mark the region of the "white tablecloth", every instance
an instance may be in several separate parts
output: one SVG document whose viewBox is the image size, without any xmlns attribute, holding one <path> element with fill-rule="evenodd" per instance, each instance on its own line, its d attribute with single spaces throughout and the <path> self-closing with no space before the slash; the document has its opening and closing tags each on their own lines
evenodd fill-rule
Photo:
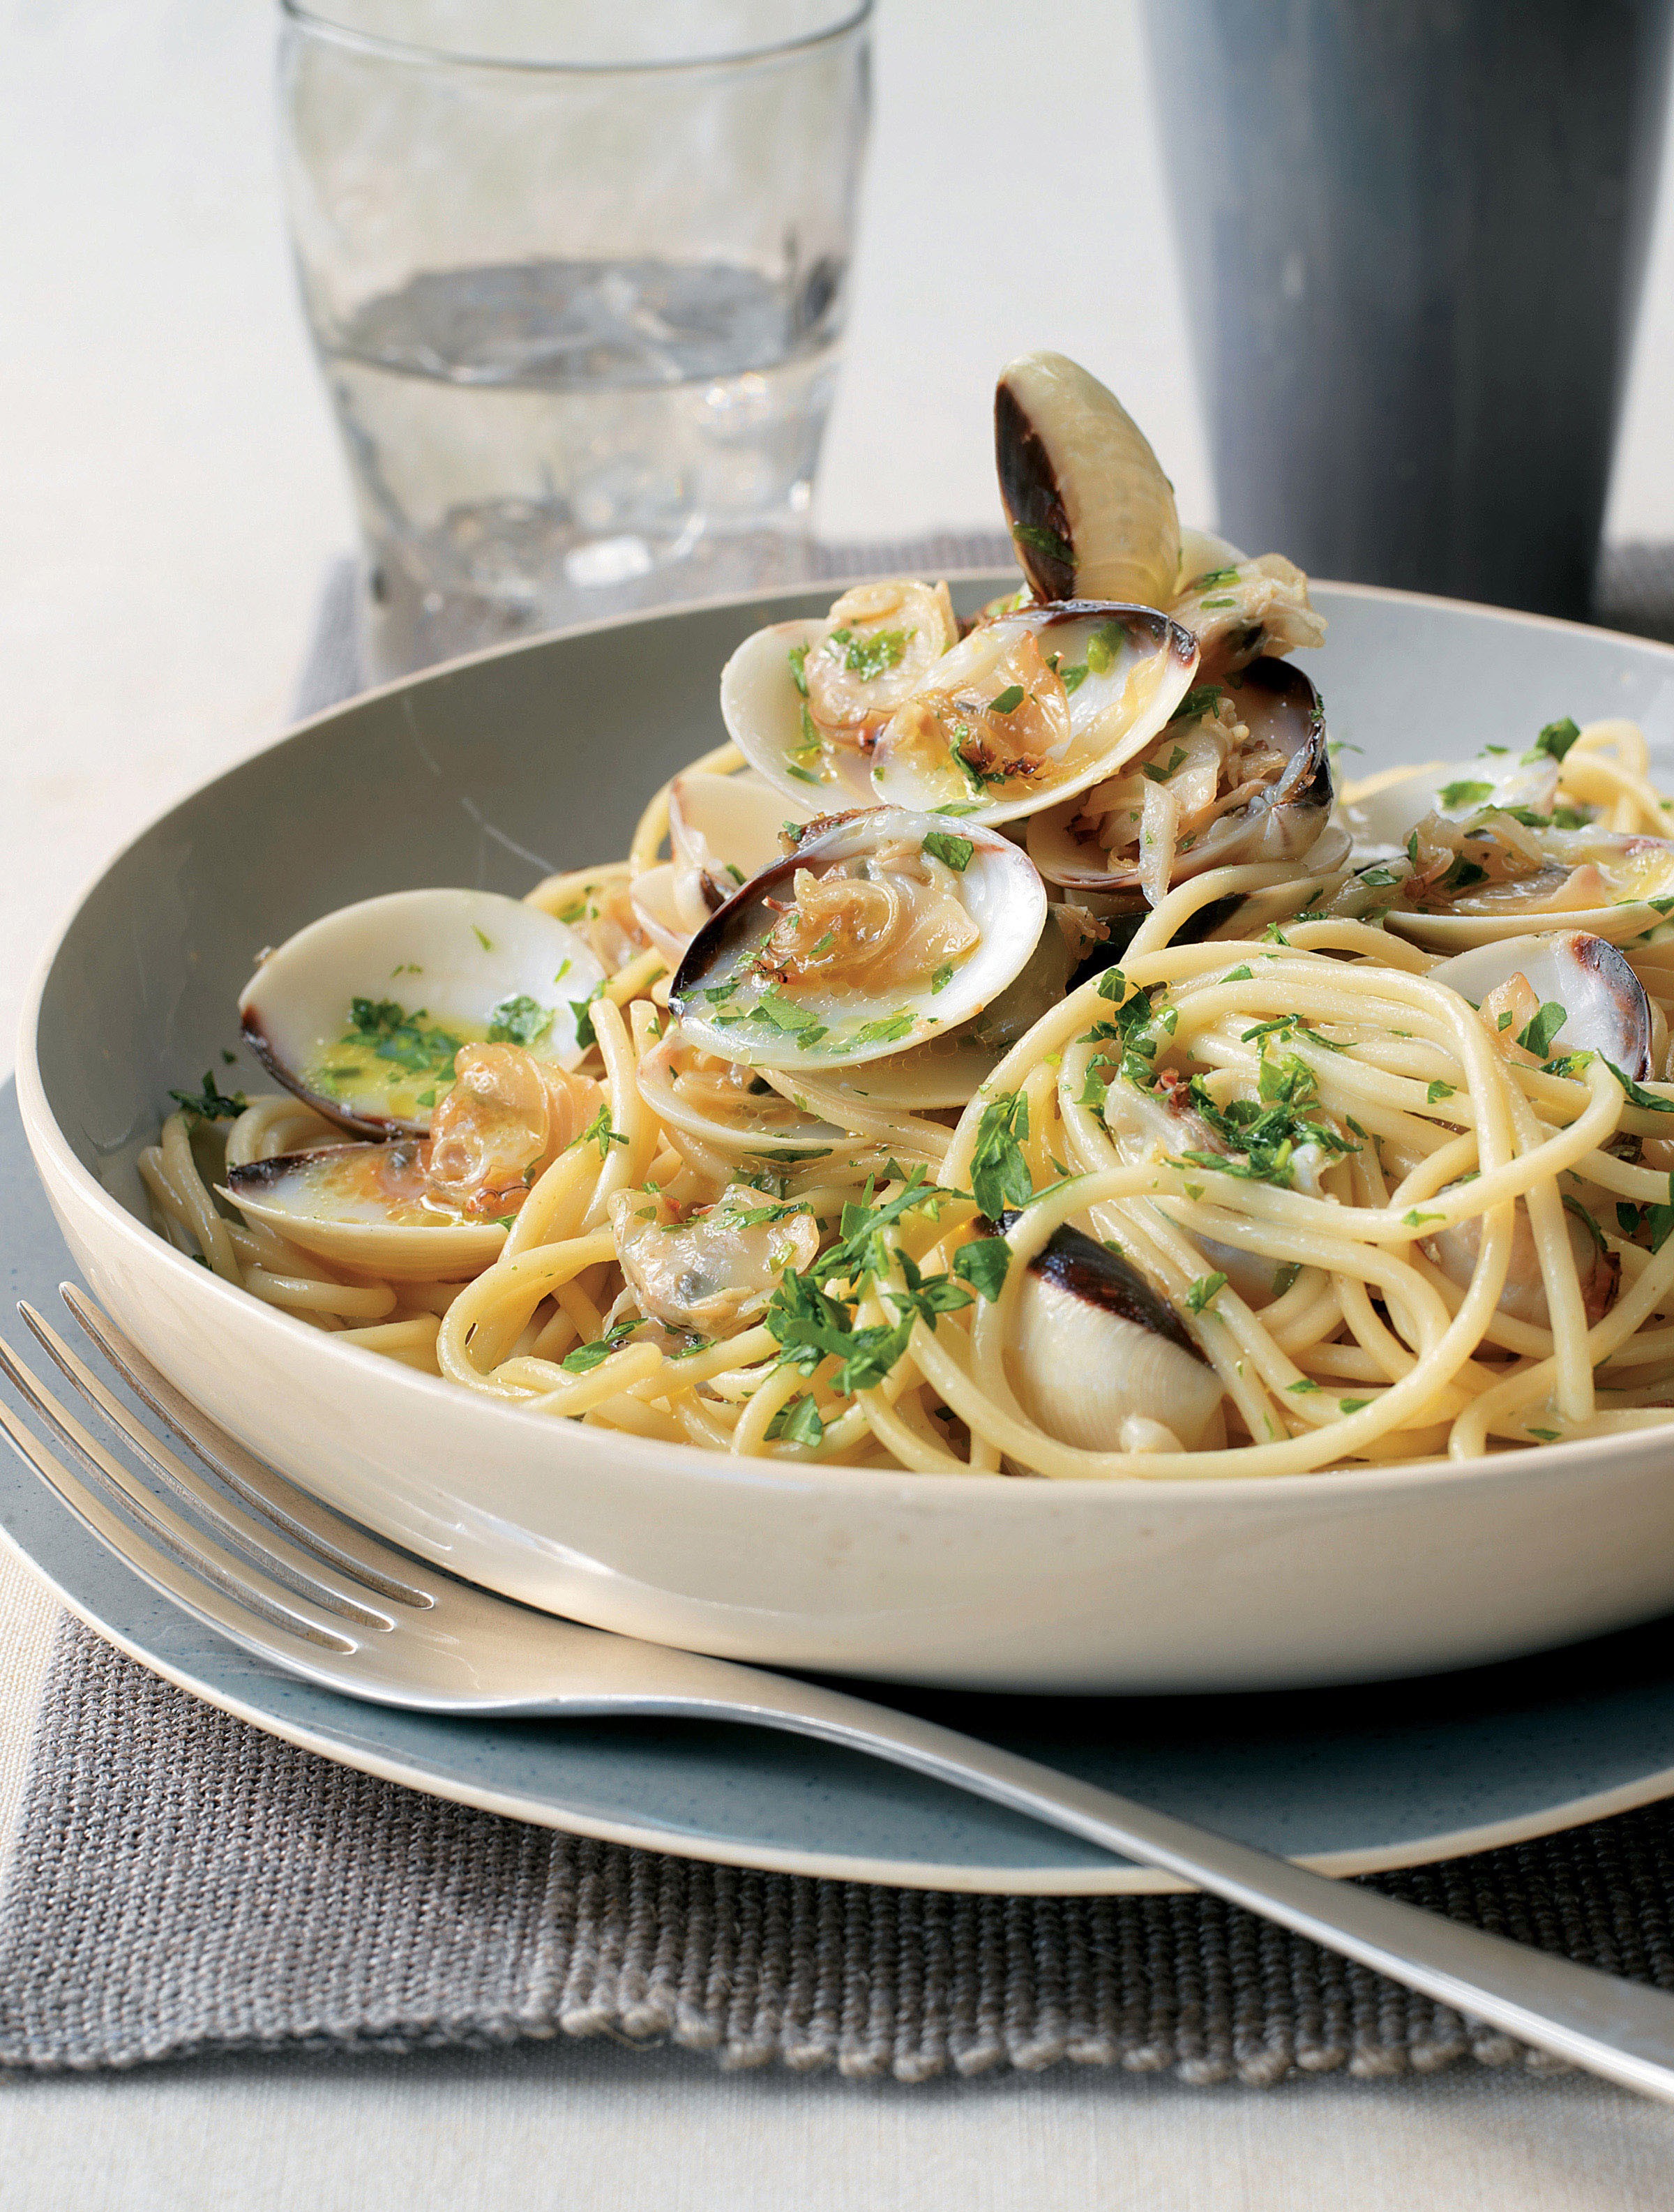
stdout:
<svg viewBox="0 0 1674 2212">
<path fill-rule="evenodd" d="M 110 0 L 0 1 L 10 100 L 0 149 L 7 339 L 0 361 L 6 530 L 0 550 L 0 1072 L 27 975 L 79 882 L 145 818 L 281 726 L 324 565 L 351 534 L 337 455 L 294 314 L 268 140 L 270 26 L 258 8 L 203 0 L 125 9 Z M 908 2087 L 772 2074 L 726 2078 L 702 2058 L 591 2044 L 404 2061 L 243 2061 L 83 2079 L 0 2079 L 0 2205 L 7 2208 L 401 2207 L 403 2212 L 565 2205 L 597 2212 L 946 2212 L 949 2209 L 1254 2212 L 1638 2212 L 1674 2198 L 1674 2118 L 1592 2082 L 1455 2075 L 1433 2082 L 1301 2081 L 1269 2094 L 1073 2071 Z M 1187 513 L 1208 512 L 1208 483 L 1171 271 L 1131 4 L 1073 0 L 1030 18 L 1001 0 L 964 0 L 953 38 L 945 0 L 881 0 L 878 130 L 849 372 L 830 444 L 820 516 L 828 534 L 855 537 L 992 522 L 984 415 L 992 368 L 1009 351 L 1046 342 L 1083 352 L 1117 382 L 1172 467 Z M 54 1612 L 28 1578 L 0 1559 L 0 1838 L 10 1833 Z M 1674 510 L 1665 422 L 1641 348 L 1627 528 L 1667 535 Z M 1059 174 L 1066 134 L 1107 164 L 1101 189 L 1076 195 Z M 1653 266 L 1649 344 L 1674 307 Z M 1112 250 L 1120 235 L 1158 241 L 1155 255 Z M 1033 85 L 1016 68 L 1023 21 Z"/>
</svg>

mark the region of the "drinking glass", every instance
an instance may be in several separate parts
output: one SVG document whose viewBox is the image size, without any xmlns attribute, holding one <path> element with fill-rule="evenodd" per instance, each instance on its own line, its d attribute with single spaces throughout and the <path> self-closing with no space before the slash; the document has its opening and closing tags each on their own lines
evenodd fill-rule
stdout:
<svg viewBox="0 0 1674 2212">
<path fill-rule="evenodd" d="M 452 654 L 598 614 L 802 574 L 814 477 L 835 379 L 869 107 L 868 0 L 283 0 L 279 74 L 282 168 L 303 301 L 348 459 L 364 540 L 369 672 L 391 677 Z"/>
</svg>

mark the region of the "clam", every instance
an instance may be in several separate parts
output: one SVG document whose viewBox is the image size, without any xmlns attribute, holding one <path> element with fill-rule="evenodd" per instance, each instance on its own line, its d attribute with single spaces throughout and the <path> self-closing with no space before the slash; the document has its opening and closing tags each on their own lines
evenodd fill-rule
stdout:
<svg viewBox="0 0 1674 2212">
<path fill-rule="evenodd" d="M 1025 966 L 1003 992 L 969 1020 L 915 1047 L 865 1064 L 846 1077 L 834 1069 L 824 1090 L 834 1103 L 848 1102 L 858 1107 L 925 1112 L 965 1105 L 988 1079 L 1002 1058 L 1041 1017 L 1061 1001 L 1069 986 L 1073 956 L 1063 931 L 1048 921 Z M 1065 910 L 1058 906 L 1049 910 L 1054 917 Z"/>
<path fill-rule="evenodd" d="M 1433 761 L 1416 768 L 1396 768 L 1356 782 L 1343 793 L 1340 813 L 1357 862 L 1377 861 L 1404 853 L 1409 838 L 1431 814 L 1461 823 L 1489 808 L 1519 808 L 1550 817 L 1556 799 L 1560 763 L 1548 755 L 1530 761 L 1483 759 L 1462 764 Z"/>
<path fill-rule="evenodd" d="M 1180 564 L 1180 534 L 1172 489 L 1150 447 L 1114 396 L 1086 370 L 1060 354 L 1039 351 L 1016 358 L 1000 373 L 995 400 L 996 455 L 1000 489 L 1017 558 L 1038 599 L 1046 602 L 1086 599 L 1164 606 L 1173 595 Z"/>
<path fill-rule="evenodd" d="M 1096 1452 L 1198 1447 L 1211 1442 L 1222 1395 L 1221 1382 L 1175 1312 L 1125 1258 L 1066 1224 L 1057 1229 L 1031 1262 L 1016 1295 L 1012 1334 L 1005 1350 L 1008 1373 L 1019 1403 L 1040 1428 L 1066 1444 Z"/>
<path fill-rule="evenodd" d="M 1338 909 L 1359 912 L 1374 902 L 1386 912 L 1386 927 L 1428 949 L 1445 953 L 1563 927 L 1624 945 L 1660 925 L 1674 893 L 1674 841 L 1586 826 L 1570 830 L 1532 825 L 1503 812 L 1483 812 L 1460 826 L 1433 815 L 1416 832 L 1416 860 L 1403 857 L 1365 868 L 1344 888 Z"/>
<path fill-rule="evenodd" d="M 1214 867 L 1253 862 L 1299 860 L 1314 847 L 1326 826 L 1333 798 L 1324 716 L 1317 690 L 1302 671 L 1278 659 L 1259 659 L 1224 683 L 1195 686 L 1143 759 L 1132 759 L 1125 772 L 1029 819 L 1028 848 L 1045 878 L 1076 890 L 1148 899 L 1155 905 L 1171 885 Z"/>
<path fill-rule="evenodd" d="M 816 809 L 803 799 L 788 798 L 752 771 L 732 775 L 694 771 L 674 779 L 669 795 L 670 860 L 640 872 L 630 885 L 634 915 L 656 949 L 676 964 L 699 927 L 744 884 L 782 856 L 781 831 L 788 821 L 799 825 L 810 819 Z"/>
<path fill-rule="evenodd" d="M 1206 568 L 1182 569 L 1182 588 L 1166 607 L 1171 617 L 1190 632 L 1198 643 L 1203 673 L 1221 678 L 1262 655 L 1275 655 L 1323 643 L 1326 624 L 1311 607 L 1306 574 L 1291 562 L 1277 553 L 1248 558 L 1226 548 L 1231 557 Z"/>
<path fill-rule="evenodd" d="M 1197 651 L 1188 635 L 1153 608 L 1111 603 L 1071 602 L 996 616 L 936 659 L 919 684 L 859 746 L 818 726 L 799 691 L 792 653 L 819 625 L 784 623 L 755 634 L 737 649 L 723 672 L 720 704 L 730 732 L 748 760 L 779 791 L 834 810 L 887 804 L 943 811 L 990 824 L 1028 814 L 1107 776 L 1156 735 L 1191 685 Z"/>
<path fill-rule="evenodd" d="M 250 1220 L 261 1223 L 300 1248 L 349 1272 L 395 1280 L 461 1280 L 493 1264 L 506 1237 L 504 1224 L 470 1217 L 436 1198 L 425 1171 L 423 1143 L 410 1138 L 385 1143 L 354 1143 L 277 1156 L 230 1168 L 222 1193 Z"/>
<path fill-rule="evenodd" d="M 1653 1080 L 1653 1013 L 1644 988 L 1620 951 L 1598 936 L 1578 930 L 1497 939 L 1438 963 L 1428 971 L 1428 981 L 1447 985 L 1489 1016 L 1496 1035 L 1518 1039 L 1544 1006 L 1562 1007 L 1564 1019 L 1555 1029 L 1542 1025 L 1543 1050 L 1525 1056 L 1543 1061 L 1560 1051 L 1596 1051 L 1637 1082 Z M 1512 1017 L 1500 1028 L 1501 1014 Z"/>
<path fill-rule="evenodd" d="M 510 1042 L 559 1067 L 575 1066 L 584 1054 L 577 1035 L 579 1012 L 605 981 L 602 966 L 579 933 L 534 906 L 494 892 L 432 888 L 375 897 L 324 916 L 266 955 L 238 1001 L 244 1039 L 276 1078 L 329 1120 L 357 1135 L 424 1135 L 453 1079 L 455 1055 L 466 1042 Z"/>
<path fill-rule="evenodd" d="M 694 940 L 670 986 L 670 1003 L 689 1043 L 733 1062 L 816 1069 L 884 1059 L 970 1020 L 1000 995 L 1029 962 L 1046 916 L 1046 890 L 1028 857 L 1007 839 L 971 823 L 882 806 L 810 826 L 793 854 L 762 872 L 710 919 Z"/>
<path fill-rule="evenodd" d="M 751 1185 L 730 1185 L 713 1204 L 682 1220 L 664 1196 L 642 1190 L 619 1191 L 610 1201 L 609 1214 L 619 1263 L 641 1314 L 676 1329 L 712 1338 L 731 1334 L 762 1312 L 786 1269 L 800 1272 L 812 1263 L 820 1245 L 820 1229 L 810 1210 L 767 1200 Z"/>
<path fill-rule="evenodd" d="M 512 1044 L 464 1044 L 457 1054 L 457 1078 L 436 1106 L 431 1137 L 352 1143 L 276 1156 L 230 1167 L 222 1194 L 243 1212 L 303 1249 L 354 1273 L 402 1279 L 460 1279 L 491 1263 L 504 1241 L 506 1228 L 541 1172 L 580 1137 L 604 1102 L 603 1086 Z"/>
</svg>

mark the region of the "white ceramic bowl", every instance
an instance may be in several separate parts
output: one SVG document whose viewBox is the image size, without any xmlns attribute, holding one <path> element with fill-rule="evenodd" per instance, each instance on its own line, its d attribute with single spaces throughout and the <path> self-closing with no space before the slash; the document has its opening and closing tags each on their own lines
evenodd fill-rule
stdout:
<svg viewBox="0 0 1674 2212">
<path fill-rule="evenodd" d="M 1674 1605 L 1674 1431 L 1527 1450 L 1484 1462 L 1263 1480 L 1061 1485 L 802 1468 L 735 1460 L 529 1416 L 355 1350 L 227 1287 L 152 1233 L 133 1163 L 167 1100 L 220 1062 L 237 1037 L 234 1001 L 258 950 L 335 905 L 410 884 L 451 882 L 519 893 L 546 870 L 619 854 L 649 789 L 719 735 L 715 679 L 732 646 L 761 622 L 820 611 L 829 591 L 698 607 L 472 658 L 322 716 L 186 800 L 143 835 L 88 892 L 41 973 L 25 1021 L 18 1088 L 32 1149 L 64 1234 L 94 1293 L 158 1365 L 225 1425 L 326 1500 L 428 1559 L 531 1604 L 640 1636 L 746 1660 L 943 1685 L 1034 1691 L 1206 1690 L 1344 1681 L 1484 1662 L 1629 1624 Z M 1362 769 L 1528 739 L 1548 720 L 1632 713 L 1674 754 L 1674 651 L 1635 639 L 1395 593 L 1320 586 L 1331 642 L 1310 657 L 1336 736 L 1360 746 Z M 969 606 L 999 586 L 982 577 L 957 595 Z"/>
</svg>

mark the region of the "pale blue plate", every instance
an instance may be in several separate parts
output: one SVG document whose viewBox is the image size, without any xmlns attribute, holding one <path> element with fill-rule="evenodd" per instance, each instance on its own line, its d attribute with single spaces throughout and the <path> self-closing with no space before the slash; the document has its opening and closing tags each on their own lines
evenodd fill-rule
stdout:
<svg viewBox="0 0 1674 2212">
<path fill-rule="evenodd" d="M 155 1670 L 218 1705 L 330 1757 L 434 1793 L 574 1831 L 736 1863 L 933 1887 L 1070 1893 L 1167 1886 L 1066 1837 L 865 1759 L 759 1730 L 692 1725 L 458 1722 L 374 1707 L 305 1686 L 271 1671 L 178 1611 L 105 1550 L 11 1452 L 0 1453 L 0 1531 L 81 1616 Z M 1318 1693 L 1139 1700 L 902 1699 L 1234 1836 L 1347 1873 L 1414 1863 L 1531 1835 L 1674 1792 L 1674 1620 L 1551 1655 L 1474 1673 Z M 0 1334 L 40 1364 L 15 1310 L 21 1297 L 63 1322 L 57 1285 L 74 1271 L 34 1176 L 9 1084 L 0 1093 L 0 1218 L 7 1225 Z"/>
</svg>

